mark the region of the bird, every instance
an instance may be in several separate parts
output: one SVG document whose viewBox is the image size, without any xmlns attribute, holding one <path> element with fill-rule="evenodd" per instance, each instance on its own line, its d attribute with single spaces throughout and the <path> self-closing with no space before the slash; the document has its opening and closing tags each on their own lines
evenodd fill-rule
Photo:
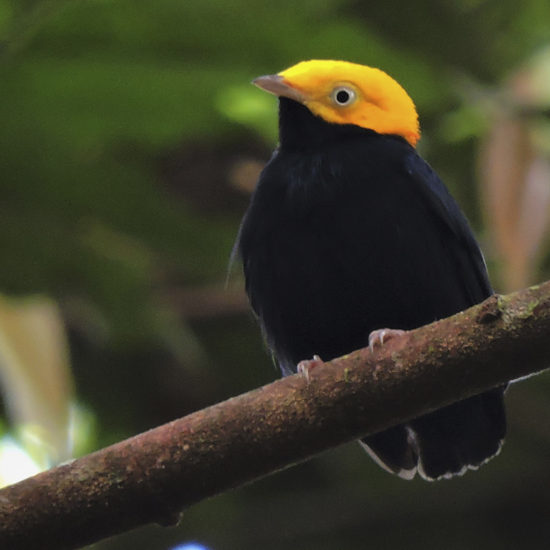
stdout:
<svg viewBox="0 0 550 550">
<path fill-rule="evenodd" d="M 467 220 L 440 178 L 415 149 L 421 133 L 414 101 L 396 80 L 380 69 L 347 61 L 314 59 L 300 62 L 281 72 L 256 78 L 252 84 L 278 97 L 279 144 L 264 167 L 240 226 L 234 252 L 242 261 L 246 292 L 267 344 L 284 376 L 309 371 L 309 367 L 367 346 L 376 347 L 404 332 L 457 313 L 493 295 L 484 258 Z M 447 479 L 479 467 L 500 451 L 507 428 L 503 398 L 505 387 L 498 387 L 364 438 L 360 442 L 377 464 L 402 478 Z"/>
</svg>

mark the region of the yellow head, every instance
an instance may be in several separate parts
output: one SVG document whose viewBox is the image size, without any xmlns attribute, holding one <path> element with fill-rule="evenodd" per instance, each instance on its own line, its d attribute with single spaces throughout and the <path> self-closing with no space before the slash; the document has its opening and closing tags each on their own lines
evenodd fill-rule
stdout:
<svg viewBox="0 0 550 550">
<path fill-rule="evenodd" d="M 418 117 L 414 103 L 403 88 L 392 78 L 384 72 L 378 69 L 343 61 L 325 60 L 311 60 L 301 62 L 275 75 L 262 76 L 252 81 L 259 87 L 276 95 L 290 98 L 303 104 L 314 114 L 330 123 L 355 125 L 373 130 L 382 134 L 395 134 L 403 137 L 414 147 L 420 136 Z"/>
</svg>

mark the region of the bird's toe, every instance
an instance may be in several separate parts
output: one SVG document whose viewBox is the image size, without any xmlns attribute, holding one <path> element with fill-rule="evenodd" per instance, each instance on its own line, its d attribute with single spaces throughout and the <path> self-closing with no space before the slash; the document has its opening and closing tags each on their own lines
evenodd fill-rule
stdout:
<svg viewBox="0 0 550 550">
<path fill-rule="evenodd" d="M 368 339 L 370 351 L 373 352 L 377 346 L 381 347 L 384 343 L 393 338 L 403 335 L 406 331 L 399 329 L 393 329 L 386 328 L 382 329 L 378 329 L 371 332 Z"/>
<path fill-rule="evenodd" d="M 297 366 L 297 373 L 304 377 L 309 384 L 310 378 L 310 371 L 313 369 L 325 363 L 318 355 L 314 355 L 312 359 L 300 361 Z"/>
</svg>

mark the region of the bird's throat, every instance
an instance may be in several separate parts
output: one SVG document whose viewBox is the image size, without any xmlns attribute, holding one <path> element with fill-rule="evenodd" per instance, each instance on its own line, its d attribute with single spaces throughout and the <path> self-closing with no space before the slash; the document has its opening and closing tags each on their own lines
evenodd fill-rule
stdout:
<svg viewBox="0 0 550 550">
<path fill-rule="evenodd" d="M 349 136 L 363 134 L 372 132 L 363 128 L 351 125 L 332 124 L 315 115 L 303 104 L 284 97 L 279 97 L 279 136 L 281 148 L 297 150 L 315 149 L 324 144 Z"/>
</svg>

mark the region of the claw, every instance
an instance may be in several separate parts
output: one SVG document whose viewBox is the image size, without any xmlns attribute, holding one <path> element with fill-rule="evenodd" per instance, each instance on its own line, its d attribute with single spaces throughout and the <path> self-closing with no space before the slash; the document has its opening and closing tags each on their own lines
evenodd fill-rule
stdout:
<svg viewBox="0 0 550 550">
<path fill-rule="evenodd" d="M 297 366 L 297 373 L 304 377 L 304 378 L 308 384 L 310 381 L 310 371 L 313 369 L 325 363 L 318 355 L 314 355 L 313 359 L 300 361 Z"/>
<path fill-rule="evenodd" d="M 369 335 L 368 341 L 371 352 L 374 352 L 376 346 L 382 346 L 384 342 L 396 337 L 403 335 L 406 331 L 399 329 L 392 329 L 386 328 L 372 331 Z"/>
</svg>

